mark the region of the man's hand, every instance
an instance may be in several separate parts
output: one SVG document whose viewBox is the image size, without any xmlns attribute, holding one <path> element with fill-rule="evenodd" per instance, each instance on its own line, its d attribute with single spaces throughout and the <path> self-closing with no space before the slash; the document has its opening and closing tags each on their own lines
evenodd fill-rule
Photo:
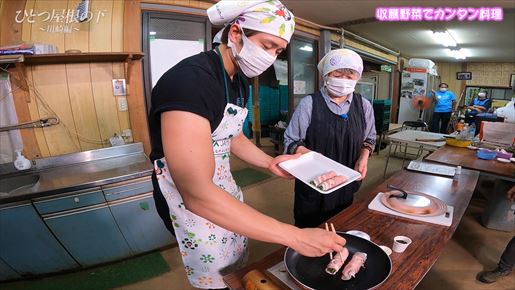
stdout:
<svg viewBox="0 0 515 290">
<path fill-rule="evenodd" d="M 287 234 L 294 239 L 287 245 L 303 256 L 312 257 L 319 257 L 331 252 L 339 252 L 343 250 L 343 246 L 347 243 L 345 239 L 335 233 L 318 228 L 307 228 L 303 229 L 295 229 L 294 232 Z"/>
<path fill-rule="evenodd" d="M 284 178 L 289 179 L 293 179 L 294 177 L 286 171 L 281 168 L 280 168 L 278 164 L 285 161 L 299 158 L 302 154 L 300 153 L 296 153 L 298 154 L 291 155 L 287 154 L 278 156 L 272 159 L 272 160 L 268 168 L 274 175 Z"/>
</svg>

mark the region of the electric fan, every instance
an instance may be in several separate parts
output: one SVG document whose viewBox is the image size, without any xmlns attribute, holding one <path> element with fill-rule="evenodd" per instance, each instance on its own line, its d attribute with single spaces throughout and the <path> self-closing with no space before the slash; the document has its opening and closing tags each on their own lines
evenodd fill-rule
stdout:
<svg viewBox="0 0 515 290">
<path fill-rule="evenodd" d="M 423 96 L 415 96 L 411 101 L 411 103 L 412 107 L 419 111 L 418 121 L 422 121 L 422 114 L 424 110 L 430 108 L 431 104 L 431 100 L 429 97 Z"/>
</svg>

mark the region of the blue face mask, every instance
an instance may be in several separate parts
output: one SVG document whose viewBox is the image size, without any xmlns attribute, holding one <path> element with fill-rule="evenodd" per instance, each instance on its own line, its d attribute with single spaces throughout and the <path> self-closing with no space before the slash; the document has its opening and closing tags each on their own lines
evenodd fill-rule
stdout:
<svg viewBox="0 0 515 290">
<path fill-rule="evenodd" d="M 447 90 L 447 88 L 440 88 L 440 90 L 439 88 L 440 92 L 446 92 Z"/>
</svg>

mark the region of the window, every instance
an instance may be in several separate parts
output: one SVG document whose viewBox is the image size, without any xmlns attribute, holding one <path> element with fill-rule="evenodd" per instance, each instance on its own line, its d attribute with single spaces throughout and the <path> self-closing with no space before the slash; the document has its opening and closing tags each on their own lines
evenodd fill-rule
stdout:
<svg viewBox="0 0 515 290">
<path fill-rule="evenodd" d="M 364 97 L 372 103 L 375 98 L 376 92 L 375 94 L 376 88 L 376 78 L 374 77 L 372 78 L 364 79 L 362 78 L 356 85 L 355 89 L 355 93 L 359 93 L 362 97 Z"/>
<path fill-rule="evenodd" d="M 465 92 L 465 97 L 464 104 L 466 105 L 470 103 L 474 98 L 476 98 L 479 91 L 484 90 L 487 92 L 488 97 L 494 100 L 511 100 L 513 93 L 511 88 L 506 88 L 484 87 L 471 87 L 467 86 Z"/>
<path fill-rule="evenodd" d="M 294 37 L 291 42 L 290 51 L 292 66 L 292 76 L 291 74 L 293 89 L 293 110 L 304 96 L 312 94 L 318 89 L 317 82 L 318 78 L 317 67 L 317 52 L 318 48 L 315 40 Z"/>
<path fill-rule="evenodd" d="M 208 19 L 203 17 L 186 16 L 169 13 L 143 12 L 143 48 L 145 55 L 144 73 L 147 111 L 150 109 L 150 103 L 151 91 L 161 76 L 168 70 L 182 60 L 190 56 L 194 55 L 211 48 L 211 28 Z"/>
</svg>

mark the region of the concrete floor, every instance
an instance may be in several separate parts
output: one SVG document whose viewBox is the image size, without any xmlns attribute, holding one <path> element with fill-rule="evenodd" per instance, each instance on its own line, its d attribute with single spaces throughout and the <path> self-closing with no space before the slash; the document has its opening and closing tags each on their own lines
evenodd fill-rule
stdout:
<svg viewBox="0 0 515 290">
<path fill-rule="evenodd" d="M 493 284 L 484 284 L 475 280 L 476 274 L 485 269 L 491 269 L 495 267 L 502 252 L 514 233 L 509 233 L 486 229 L 479 222 L 479 218 L 483 210 L 486 201 L 480 197 L 474 197 L 466 213 L 452 239 L 448 244 L 436 263 L 418 286 L 416 290 L 457 289 L 469 290 L 476 289 L 515 289 L 515 273 Z M 283 180 L 279 178 L 270 178 L 260 183 L 252 185 L 243 189 L 246 202 L 258 210 L 279 220 L 289 223 L 293 223 L 293 182 Z M 162 251 L 163 256 L 172 270 L 162 275 L 145 281 L 122 287 L 117 289 L 127 289 L 139 290 L 143 289 L 154 290 L 160 289 L 179 290 L 194 289 L 188 283 L 177 248 L 170 248 Z M 379 156 L 373 155 L 369 162 L 368 174 L 360 190 L 357 194 L 357 200 L 363 192 L 368 192 L 383 181 L 383 174 L 386 152 L 384 149 Z M 281 246 L 254 241 L 249 241 L 250 253 L 249 262 L 256 261 L 279 248 Z M 390 159 L 389 175 L 401 168 L 400 159 Z M 233 157 L 232 164 L 233 171 L 245 167 L 243 163 Z M 264 140 L 265 151 L 272 152 L 271 144 Z"/>
</svg>

